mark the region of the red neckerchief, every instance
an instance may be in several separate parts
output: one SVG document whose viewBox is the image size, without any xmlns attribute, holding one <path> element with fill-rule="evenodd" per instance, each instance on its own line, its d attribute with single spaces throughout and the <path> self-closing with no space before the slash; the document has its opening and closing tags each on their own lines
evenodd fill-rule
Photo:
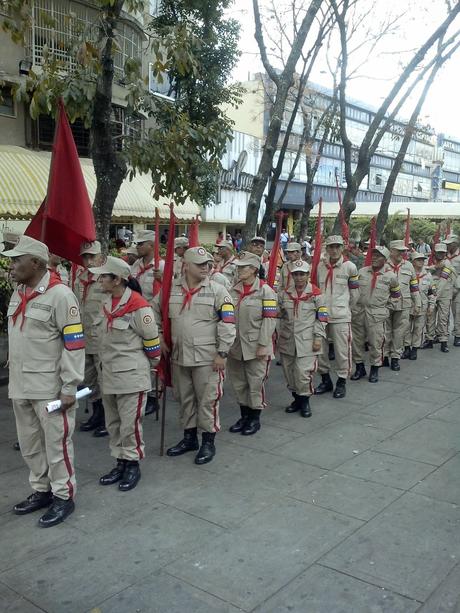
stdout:
<svg viewBox="0 0 460 613">
<path fill-rule="evenodd" d="M 146 266 L 145 267 L 141 265 L 139 270 L 136 274 L 136 279 L 139 279 L 139 277 L 149 270 L 154 268 L 154 264 L 152 263 L 151 263 Z"/>
<path fill-rule="evenodd" d="M 186 288 L 182 286 L 181 289 L 182 293 L 184 296 L 182 307 L 180 312 L 183 313 L 182 312 L 188 304 L 188 309 L 190 310 L 192 299 L 194 295 L 195 295 L 201 290 L 202 286 L 200 284 L 200 286 L 191 290 Z"/>
<path fill-rule="evenodd" d="M 377 278 L 383 274 L 382 271 L 381 273 L 383 266 L 382 268 L 376 271 L 375 271 L 371 268 L 372 277 L 371 284 L 371 293 L 373 292 L 376 286 L 377 280 Z"/>
<path fill-rule="evenodd" d="M 233 257 L 231 257 L 222 267 L 221 265 L 220 272 L 222 272 L 225 267 L 229 264 L 233 262 L 235 258 Z"/>
<path fill-rule="evenodd" d="M 34 298 L 38 296 L 42 295 L 49 289 L 57 285 L 63 283 L 58 279 L 50 275 L 50 278 L 48 286 L 45 290 L 45 292 L 33 291 L 29 293 L 27 291 L 28 287 L 25 292 L 18 290 L 18 294 L 20 298 L 20 302 L 16 310 L 12 316 L 13 326 L 15 325 L 18 317 L 22 313 L 22 319 L 20 327 L 22 331 L 25 320 L 25 312 L 28 302 Z"/>
<path fill-rule="evenodd" d="M 456 257 L 459 255 L 460 255 L 460 252 L 458 251 L 456 251 L 452 256 L 448 254 L 447 255 L 447 260 L 448 258 L 450 262 L 451 261 Z"/>
<path fill-rule="evenodd" d="M 399 275 L 399 271 L 401 267 L 402 263 L 400 264 L 394 264 L 390 262 L 389 264 L 393 271 L 394 273 L 395 271 L 396 275 Z"/>
<path fill-rule="evenodd" d="M 96 282 L 93 273 L 92 273 L 88 271 L 88 279 L 86 280 L 81 277 L 80 276 L 80 281 L 83 286 L 82 303 L 85 304 L 88 295 L 89 289 L 90 286 Z"/>
<path fill-rule="evenodd" d="M 253 285 L 247 285 L 243 284 L 243 291 L 237 290 L 239 289 L 234 288 L 235 290 L 239 295 L 238 303 L 236 305 L 238 308 L 243 299 L 253 294 L 265 284 L 265 281 L 259 279 L 259 287 L 255 289 L 252 289 Z"/>
<path fill-rule="evenodd" d="M 52 268 L 48 268 L 48 270 L 50 274 L 50 279 L 57 279 L 58 281 L 58 282 L 62 283 L 62 279 L 60 274 L 56 269 Z"/>
<path fill-rule="evenodd" d="M 308 301 L 314 296 L 320 295 L 321 292 L 316 286 L 312 285 L 312 292 L 304 295 L 299 295 L 295 296 L 286 290 L 285 289 L 286 293 L 289 297 L 294 303 L 294 316 L 298 315 L 299 306 L 300 302 Z M 298 295 L 298 289 L 297 292 Z"/>
<path fill-rule="evenodd" d="M 109 330 L 113 327 L 113 323 L 114 319 L 124 316 L 125 314 L 133 312 L 145 307 L 150 307 L 149 303 L 137 292 L 132 291 L 131 295 L 128 300 L 124 305 L 117 307 L 116 311 L 112 313 L 107 310 L 105 306 L 103 306 L 103 310 L 105 315 L 107 319 L 107 330 Z"/>
<path fill-rule="evenodd" d="M 331 294 L 333 290 L 334 272 L 334 270 L 338 265 L 340 262 L 340 257 L 339 259 L 335 264 L 331 264 L 330 261 L 322 260 L 325 265 L 328 271 L 325 282 L 325 289 L 327 289 L 328 284 L 329 280 L 331 284 Z M 344 257 L 342 261 L 345 261 Z"/>
</svg>

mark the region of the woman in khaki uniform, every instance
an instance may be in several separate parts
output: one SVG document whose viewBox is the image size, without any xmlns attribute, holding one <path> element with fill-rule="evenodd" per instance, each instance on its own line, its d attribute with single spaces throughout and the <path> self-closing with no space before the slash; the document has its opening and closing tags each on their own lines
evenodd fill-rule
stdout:
<svg viewBox="0 0 460 613">
<path fill-rule="evenodd" d="M 89 270 L 95 275 L 99 275 L 99 280 L 103 291 L 107 296 L 102 308 L 103 312 L 99 325 L 100 343 L 100 355 L 102 366 L 102 391 L 106 417 L 106 425 L 110 438 L 111 455 L 117 459 L 116 467 L 100 479 L 101 485 L 110 485 L 120 481 L 118 488 L 122 491 L 128 491 L 136 486 L 141 476 L 139 462 L 144 456 L 144 446 L 142 428 L 142 420 L 145 410 L 147 393 L 151 388 L 151 368 L 157 365 L 160 355 L 160 345 L 153 311 L 150 305 L 135 289 L 139 284 L 130 277 L 131 273 L 129 265 L 121 259 L 109 256 L 103 266 Z"/>
<path fill-rule="evenodd" d="M 236 339 L 230 350 L 228 360 L 228 373 L 240 407 L 241 417 L 229 430 L 233 433 L 240 433 L 247 436 L 255 434 L 260 428 L 260 413 L 266 407 L 264 385 L 269 373 L 270 362 L 273 357 L 273 335 L 276 326 L 277 310 L 277 300 L 275 292 L 257 276 L 261 265 L 261 258 L 250 252 L 241 252 L 238 260 L 234 260 L 238 274 L 238 281 L 232 289 L 230 293 L 235 305 Z"/>
</svg>

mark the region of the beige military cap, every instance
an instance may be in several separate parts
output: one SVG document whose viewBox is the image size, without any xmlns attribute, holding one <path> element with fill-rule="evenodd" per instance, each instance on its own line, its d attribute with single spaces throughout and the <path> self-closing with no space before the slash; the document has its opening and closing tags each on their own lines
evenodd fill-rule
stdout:
<svg viewBox="0 0 460 613">
<path fill-rule="evenodd" d="M 250 241 L 251 243 L 258 242 L 263 243 L 264 245 L 266 244 L 266 240 L 263 237 L 259 236 L 254 236 Z"/>
<path fill-rule="evenodd" d="M 21 235 L 18 242 L 12 249 L 3 252 L 2 255 L 6 257 L 16 257 L 24 255 L 31 255 L 47 262 L 49 258 L 49 251 L 47 246 L 43 243 L 35 239 L 25 235 Z"/>
<path fill-rule="evenodd" d="M 208 262 L 212 262 L 212 263 L 214 262 L 214 258 L 212 254 L 207 251 L 206 250 L 207 260 Z"/>
<path fill-rule="evenodd" d="M 187 250 L 184 255 L 184 262 L 198 264 L 202 264 L 209 261 L 209 255 L 205 248 L 201 247 L 192 247 Z"/>
<path fill-rule="evenodd" d="M 233 250 L 233 245 L 231 241 L 224 240 L 219 243 L 216 243 L 214 246 L 218 248 L 228 248 L 232 250 Z"/>
<path fill-rule="evenodd" d="M 125 250 L 126 255 L 127 254 L 129 254 L 138 256 L 138 252 L 136 246 L 133 245 L 129 247 Z"/>
<path fill-rule="evenodd" d="M 426 254 L 421 253 L 414 251 L 416 252 L 412 252 L 410 255 L 412 261 L 416 259 L 424 259 L 427 257 Z"/>
<path fill-rule="evenodd" d="M 7 231 L 3 233 L 3 242 L 15 245 L 17 244 L 21 235 L 18 233 L 10 231 Z"/>
<path fill-rule="evenodd" d="M 154 242 L 155 240 L 155 232 L 152 230 L 142 230 L 137 233 L 135 243 L 137 244 L 145 242 Z"/>
<path fill-rule="evenodd" d="M 331 235 L 326 238 L 325 244 L 326 246 L 331 245 L 344 245 L 344 241 L 342 236 L 338 235 Z"/>
<path fill-rule="evenodd" d="M 392 240 L 389 245 L 390 249 L 394 249 L 402 251 L 406 251 L 408 249 L 407 248 L 403 240 Z"/>
<path fill-rule="evenodd" d="M 97 255 L 101 253 L 101 244 L 98 240 L 93 242 L 88 242 L 82 243 L 80 250 L 80 255 L 88 254 L 93 255 Z"/>
<path fill-rule="evenodd" d="M 189 245 L 189 239 L 186 237 L 176 237 L 174 241 L 174 246 L 175 248 L 182 247 L 188 247 Z"/>
<path fill-rule="evenodd" d="M 459 243 L 459 238 L 457 235 L 453 234 L 452 234 L 445 238 L 444 243 L 445 244 Z"/>
<path fill-rule="evenodd" d="M 384 246 L 382 246 L 376 245 L 373 250 L 374 251 L 376 251 L 385 257 L 385 259 L 388 259 L 390 254 L 389 250 Z"/>
<path fill-rule="evenodd" d="M 102 266 L 98 267 L 92 267 L 88 270 L 95 275 L 112 274 L 116 276 L 127 280 L 131 275 L 131 270 L 129 265 L 123 260 L 119 258 L 111 256 L 108 256 L 106 262 Z"/>
<path fill-rule="evenodd" d="M 292 274 L 296 272 L 300 272 L 309 273 L 311 268 L 309 264 L 306 261 L 302 260 L 297 260 L 290 264 L 290 269 Z"/>
<path fill-rule="evenodd" d="M 447 245 L 444 243 L 438 243 L 434 245 L 434 251 L 437 252 L 443 252 L 447 253 Z"/>
<path fill-rule="evenodd" d="M 261 258 L 255 254 L 244 251 L 239 253 L 239 258 L 234 261 L 234 264 L 239 267 L 244 266 L 251 266 L 259 270 L 261 263 Z"/>
<path fill-rule="evenodd" d="M 290 242 L 292 243 L 288 243 L 286 249 L 287 252 L 297 251 L 301 251 L 301 246 L 299 243 L 295 242 Z"/>
</svg>

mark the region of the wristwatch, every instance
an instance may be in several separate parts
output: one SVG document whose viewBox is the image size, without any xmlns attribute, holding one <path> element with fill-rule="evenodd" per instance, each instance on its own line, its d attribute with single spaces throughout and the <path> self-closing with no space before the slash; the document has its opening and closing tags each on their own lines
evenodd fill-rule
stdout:
<svg viewBox="0 0 460 613">
<path fill-rule="evenodd" d="M 220 357 L 224 359 L 226 359 L 228 356 L 228 352 L 220 351 L 218 351 L 219 358 Z"/>
</svg>

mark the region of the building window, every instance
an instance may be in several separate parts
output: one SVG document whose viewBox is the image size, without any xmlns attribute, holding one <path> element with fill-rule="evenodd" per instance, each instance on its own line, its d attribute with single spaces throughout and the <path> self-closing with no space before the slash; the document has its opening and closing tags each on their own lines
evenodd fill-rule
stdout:
<svg viewBox="0 0 460 613">
<path fill-rule="evenodd" d="M 127 116 L 124 107 L 113 106 L 112 110 L 111 119 L 113 128 L 112 129 L 112 133 L 115 139 L 116 146 L 117 150 L 122 151 L 126 139 L 140 140 L 143 128 L 143 119 L 136 116 Z"/>
<path fill-rule="evenodd" d="M 375 185 L 380 186 L 382 185 L 382 175 L 380 174 L 376 174 L 375 177 Z"/>
<path fill-rule="evenodd" d="M 43 150 L 47 150 L 51 151 L 54 139 L 55 129 L 55 121 L 50 115 L 42 115 L 37 119 L 38 129 L 38 147 Z M 79 155 L 83 157 L 89 157 L 90 153 L 90 134 L 89 129 L 85 128 L 82 119 L 77 119 L 74 123 L 70 124 L 77 150 Z"/>
<path fill-rule="evenodd" d="M 0 115 L 11 117 L 15 117 L 15 108 L 14 101 L 12 93 L 10 86 L 2 86 L 0 89 Z"/>
<path fill-rule="evenodd" d="M 155 17 L 159 15 L 161 6 L 161 0 L 150 0 L 149 3 L 149 12 L 151 16 Z"/>
</svg>

